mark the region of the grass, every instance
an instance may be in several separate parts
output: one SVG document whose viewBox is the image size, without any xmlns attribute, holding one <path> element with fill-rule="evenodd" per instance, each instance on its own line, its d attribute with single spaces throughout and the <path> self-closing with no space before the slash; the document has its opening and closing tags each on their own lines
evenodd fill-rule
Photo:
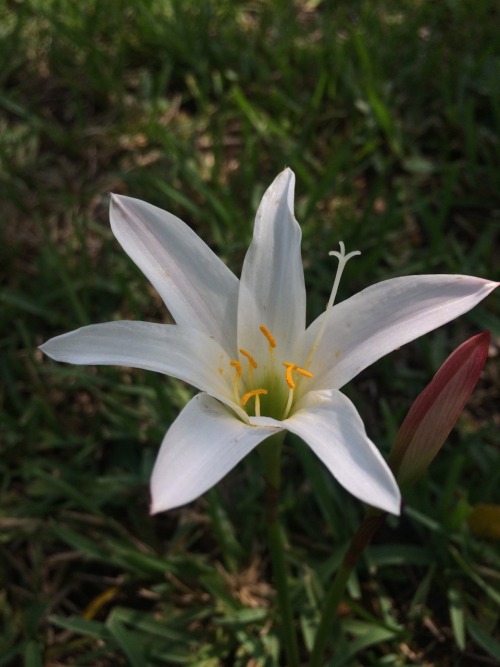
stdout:
<svg viewBox="0 0 500 667">
<path fill-rule="evenodd" d="M 263 666 L 283 665 L 273 607 L 274 596 L 263 529 L 263 489 L 257 457 L 249 457 L 215 490 L 186 508 L 148 519 L 148 478 L 162 435 L 191 394 L 190 388 L 155 374 L 119 368 L 78 368 L 48 362 L 36 348 L 49 337 L 88 323 L 124 318 L 166 321 L 160 299 L 113 240 L 107 221 L 108 191 L 140 197 L 183 217 L 237 273 L 251 234 L 253 216 L 265 187 L 286 164 L 297 172 L 296 214 L 302 226 L 310 319 L 324 307 L 334 270 L 326 252 L 341 240 L 364 253 L 349 266 L 341 286 L 342 299 L 379 279 L 411 273 L 456 272 L 500 279 L 494 250 L 499 242 L 498 160 L 500 116 L 498 10 L 493 0 L 345 2 L 297 1 L 122 0 L 114 2 L 6 1 L 0 13 L 0 116 L 1 266 L 0 393 L 1 400 L 0 665 Z M 500 503 L 498 382 L 499 304 L 495 295 L 469 315 L 375 364 L 347 387 L 375 441 L 385 453 L 409 405 L 453 347 L 480 329 L 492 329 L 492 356 L 472 402 L 430 473 L 409 495 L 401 521 L 392 520 L 369 549 L 351 582 L 335 628 L 336 651 L 328 667 L 424 665 L 468 667 L 499 664 L 498 545 L 471 531 L 466 520 L 471 506 Z M 304 647 L 311 645 L 324 591 L 359 520 L 360 508 L 333 481 L 299 442 L 288 441 L 282 512 L 294 585 L 293 603 Z"/>
</svg>

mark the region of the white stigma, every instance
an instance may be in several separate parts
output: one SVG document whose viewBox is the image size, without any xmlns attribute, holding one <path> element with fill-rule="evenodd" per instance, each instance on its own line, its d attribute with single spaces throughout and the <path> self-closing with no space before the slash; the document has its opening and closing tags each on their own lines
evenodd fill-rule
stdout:
<svg viewBox="0 0 500 667">
<path fill-rule="evenodd" d="M 310 364 L 324 334 L 328 318 L 328 312 L 332 307 L 335 301 L 343 271 L 348 261 L 353 257 L 362 254 L 358 250 L 345 254 L 345 245 L 341 240 L 339 243 L 340 251 L 330 251 L 329 256 L 335 256 L 338 260 L 338 265 L 331 293 L 325 311 L 325 315 L 322 321 L 317 335 L 306 362 L 305 369 L 309 368 Z"/>
<path fill-rule="evenodd" d="M 334 282 L 329 300 L 325 310 L 327 310 L 333 306 L 337 294 L 338 288 L 342 274 L 347 263 L 353 256 L 361 255 L 361 252 L 356 250 L 351 252 L 346 255 L 345 252 L 345 245 L 341 240 L 339 243 L 340 251 L 330 251 L 328 255 L 337 257 L 339 262 Z"/>
</svg>

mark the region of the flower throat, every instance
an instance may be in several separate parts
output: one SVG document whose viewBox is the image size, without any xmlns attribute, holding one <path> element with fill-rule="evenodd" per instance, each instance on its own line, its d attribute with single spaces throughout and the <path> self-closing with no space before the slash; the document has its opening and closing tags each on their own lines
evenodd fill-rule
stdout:
<svg viewBox="0 0 500 667">
<path fill-rule="evenodd" d="M 262 323 L 259 327 L 260 331 L 268 344 L 268 355 L 263 364 L 258 363 L 251 352 L 243 348 L 238 349 L 243 360 L 231 360 L 230 364 L 234 369 L 233 393 L 236 403 L 242 407 L 249 416 L 268 416 L 280 420 L 286 419 L 289 415 L 295 399 L 297 384 L 302 378 L 313 379 L 313 374 L 309 370 L 314 355 L 324 334 L 327 320 L 324 316 L 314 342 L 310 350 L 303 368 L 292 361 L 280 361 L 276 360 L 277 341 L 269 329 Z M 330 297 L 326 307 L 326 312 L 333 306 L 336 296 L 342 273 L 348 260 L 354 256 L 361 254 L 358 250 L 345 255 L 345 245 L 340 241 L 340 251 L 331 251 L 329 254 L 337 257 L 339 262 Z M 259 373 L 259 383 L 255 377 L 261 364 L 264 369 L 264 373 Z"/>
</svg>

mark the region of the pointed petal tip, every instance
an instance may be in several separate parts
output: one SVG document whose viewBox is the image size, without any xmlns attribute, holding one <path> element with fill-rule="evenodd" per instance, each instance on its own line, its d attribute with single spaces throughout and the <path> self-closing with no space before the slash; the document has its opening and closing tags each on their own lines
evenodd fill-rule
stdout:
<svg viewBox="0 0 500 667">
<path fill-rule="evenodd" d="M 491 286 L 491 291 L 492 291 L 498 287 L 500 286 L 500 282 L 493 281 L 489 281 L 489 282 Z"/>
<path fill-rule="evenodd" d="M 182 488 L 175 487 L 174 484 L 166 486 L 164 480 L 160 480 L 157 475 L 153 475 L 150 481 L 150 500 L 149 515 L 154 516 L 160 513 L 167 512 L 185 506 L 194 501 L 205 493 L 207 489 L 202 488 L 192 489 L 186 494 Z M 189 471 L 186 471 L 184 476 L 186 480 L 186 486 L 190 484 Z"/>
<path fill-rule="evenodd" d="M 42 353 L 51 359 L 56 361 L 60 361 L 60 355 L 58 354 L 58 350 L 57 339 L 61 337 L 57 336 L 52 338 L 41 344 L 38 348 Z"/>
<path fill-rule="evenodd" d="M 369 498 L 365 498 L 365 502 L 370 506 L 378 510 L 381 510 L 390 514 L 397 516 L 401 515 L 401 508 L 402 500 L 400 488 L 395 478 L 391 476 L 392 478 L 391 482 L 385 485 L 385 490 L 379 489 L 377 493 L 373 498 L 374 502 L 372 503 Z"/>
<path fill-rule="evenodd" d="M 142 207 L 147 207 L 151 210 L 161 210 L 156 207 L 136 198 L 121 194 L 109 193 L 110 201 L 110 223 L 114 232 L 119 226 L 121 227 L 126 220 L 127 225 L 133 222 L 140 225 L 142 224 L 139 213 Z"/>
<path fill-rule="evenodd" d="M 152 517 L 162 512 L 165 512 L 175 508 L 177 506 L 174 505 L 157 501 L 151 496 L 149 511 L 149 516 Z"/>
<path fill-rule="evenodd" d="M 110 224 L 114 234 L 117 235 L 117 230 L 121 222 L 121 217 L 126 215 L 126 197 L 114 193 L 110 193 L 109 212 Z"/>
<path fill-rule="evenodd" d="M 295 174 L 291 169 L 287 167 L 282 173 L 285 175 L 289 194 L 291 190 L 291 193 L 292 197 L 293 197 L 295 185 Z"/>
<path fill-rule="evenodd" d="M 394 495 L 387 499 L 387 501 L 379 504 L 378 507 L 383 510 L 391 514 L 396 516 L 400 516 L 401 512 L 401 504 L 402 500 L 399 488 L 397 494 Z"/>
<path fill-rule="evenodd" d="M 197 498 L 198 494 L 188 494 L 188 497 L 183 496 L 182 492 L 171 492 L 172 487 L 168 487 L 161 483 L 157 476 L 153 475 L 151 479 L 149 488 L 150 496 L 149 515 L 154 516 L 160 513 L 169 511 L 188 504 Z"/>
<path fill-rule="evenodd" d="M 478 295 L 480 295 L 480 300 L 481 300 L 493 292 L 496 288 L 500 286 L 500 282 L 494 281 L 484 278 L 474 276 L 462 275 L 457 275 L 456 277 L 457 281 L 467 281 L 471 288 L 475 290 Z"/>
<path fill-rule="evenodd" d="M 202 493 L 193 493 L 186 496 L 178 491 L 171 493 L 164 485 L 160 485 L 151 478 L 150 485 L 150 495 L 149 516 L 155 516 L 161 513 L 166 512 L 186 506 L 193 502 L 203 495 L 206 491 Z"/>
<path fill-rule="evenodd" d="M 154 516 L 160 512 L 160 510 L 155 506 L 154 506 L 152 501 L 150 501 L 149 514 L 150 517 Z"/>
<path fill-rule="evenodd" d="M 493 291 L 498 287 L 500 286 L 500 282 L 489 280 L 489 279 L 473 277 L 474 276 L 464 276 L 464 277 L 478 281 L 480 281 L 482 285 L 486 288 L 488 293 L 489 293 Z M 462 276 L 458 276 L 459 279 Z"/>
<path fill-rule="evenodd" d="M 295 174 L 294 172 L 291 168 L 287 167 L 277 176 L 282 176 L 286 178 L 288 182 L 292 181 L 295 182 Z"/>
<path fill-rule="evenodd" d="M 295 180 L 295 174 L 291 169 L 287 167 L 276 176 L 268 191 L 273 196 L 281 197 L 286 196 L 289 207 L 293 215 Z"/>
<path fill-rule="evenodd" d="M 109 193 L 110 201 L 110 214 L 112 214 L 114 208 L 125 208 L 127 200 L 131 200 L 132 198 L 122 195 L 114 193 Z M 113 217 L 109 221 L 113 223 Z"/>
</svg>

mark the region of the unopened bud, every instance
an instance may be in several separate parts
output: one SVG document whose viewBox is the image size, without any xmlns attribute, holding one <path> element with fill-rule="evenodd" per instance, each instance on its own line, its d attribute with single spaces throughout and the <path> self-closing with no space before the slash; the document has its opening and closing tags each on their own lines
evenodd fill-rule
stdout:
<svg viewBox="0 0 500 667">
<path fill-rule="evenodd" d="M 444 362 L 431 381 L 415 400 L 398 431 L 388 462 L 400 486 L 406 486 L 417 480 L 425 471 L 439 451 L 459 417 L 475 386 L 485 365 L 489 349 L 490 333 L 486 331 L 467 340 L 454 351 Z"/>
</svg>

